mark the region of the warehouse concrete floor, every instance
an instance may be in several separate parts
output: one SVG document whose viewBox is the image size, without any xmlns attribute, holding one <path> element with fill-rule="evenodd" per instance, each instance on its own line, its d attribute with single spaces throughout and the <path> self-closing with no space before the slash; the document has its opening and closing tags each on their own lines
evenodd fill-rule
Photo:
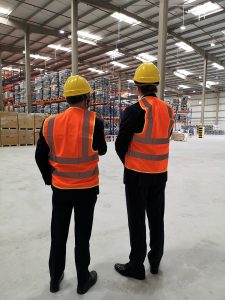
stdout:
<svg viewBox="0 0 225 300">
<path fill-rule="evenodd" d="M 50 239 L 51 189 L 43 184 L 41 177 L 34 161 L 34 147 L 20 147 L 0 148 L 0 163 L 1 167 L 0 194 L 0 299 L 9 300 L 37 300 L 60 299 L 68 300 L 75 299 L 85 299 L 130 300 L 134 299 L 173 300 L 191 299 L 198 300 L 220 300 L 225 298 L 225 219 L 224 215 L 225 209 L 224 187 L 225 177 L 225 137 L 206 137 L 202 141 L 194 137 L 187 142 L 171 142 L 170 169 L 167 190 L 165 223 L 166 233 L 165 253 L 161 266 L 161 273 L 157 276 L 150 275 L 148 265 L 146 260 L 146 267 L 147 279 L 142 282 L 120 277 L 113 269 L 114 262 L 126 262 L 128 257 L 129 245 L 124 192 L 122 181 L 122 166 L 115 153 L 113 143 L 109 144 L 108 154 L 101 158 L 100 165 L 101 177 L 101 192 L 96 208 L 91 247 L 92 256 L 91 269 L 96 269 L 99 276 L 97 284 L 84 296 L 77 296 L 76 291 L 76 280 L 73 256 L 73 226 L 70 227 L 70 233 L 67 250 L 67 265 L 61 291 L 54 295 L 49 293 L 48 259 Z"/>
</svg>

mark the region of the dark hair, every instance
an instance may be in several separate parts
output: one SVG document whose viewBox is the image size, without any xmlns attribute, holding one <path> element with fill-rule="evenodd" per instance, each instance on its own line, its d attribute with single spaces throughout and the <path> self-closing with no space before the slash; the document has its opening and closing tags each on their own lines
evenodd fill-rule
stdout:
<svg viewBox="0 0 225 300">
<path fill-rule="evenodd" d="M 89 98 L 89 94 L 81 94 L 83 95 L 71 96 L 66 98 L 69 105 L 70 104 L 74 104 L 79 103 L 83 101 L 87 101 Z"/>
<path fill-rule="evenodd" d="M 152 96 L 156 97 L 156 94 L 158 90 L 157 89 L 157 85 L 160 83 L 150 84 L 144 83 L 140 83 L 135 81 L 135 83 L 140 89 L 142 95 L 145 96 Z"/>
</svg>

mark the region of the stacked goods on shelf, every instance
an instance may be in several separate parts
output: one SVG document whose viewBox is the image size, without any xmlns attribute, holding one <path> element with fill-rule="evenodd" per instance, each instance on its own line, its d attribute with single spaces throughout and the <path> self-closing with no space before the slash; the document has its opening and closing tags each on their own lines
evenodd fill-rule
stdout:
<svg viewBox="0 0 225 300">
<path fill-rule="evenodd" d="M 91 110 L 96 112 L 96 116 L 99 118 L 103 118 L 104 106 L 102 105 L 96 105 L 98 106 L 91 107 Z"/>
<path fill-rule="evenodd" d="M 63 93 L 64 85 L 67 79 L 71 74 L 71 70 L 70 69 L 67 69 L 59 71 L 59 97 L 63 97 Z"/>
<path fill-rule="evenodd" d="M 20 84 L 15 84 L 15 104 L 19 104 L 20 102 L 20 97 L 21 99 L 20 94 Z"/>
<path fill-rule="evenodd" d="M 42 76 L 43 88 L 43 96 L 42 100 L 47 100 L 51 98 L 51 93 L 50 86 L 51 82 L 50 78 L 51 80 L 50 74 L 44 74 L 46 75 Z"/>
<path fill-rule="evenodd" d="M 24 78 L 21 72 L 22 71 L 14 70 L 9 70 L 11 71 L 6 70 L 2 70 L 2 80 L 3 92 L 4 110 L 7 111 L 13 111 L 13 107 L 15 103 L 15 85 Z M 18 97 L 18 87 L 17 90 L 17 102 L 21 101 L 20 100 L 20 97 Z"/>
<path fill-rule="evenodd" d="M 175 112 L 176 111 L 179 109 L 180 102 L 180 100 L 178 97 L 177 99 L 173 99 L 171 105 L 172 103 L 172 106 Z"/>
<path fill-rule="evenodd" d="M 55 99 L 59 97 L 59 73 L 57 72 L 53 72 L 49 74 L 50 78 L 50 83 L 51 93 L 50 97 L 51 99 Z"/>
<path fill-rule="evenodd" d="M 121 105 L 121 101 L 119 101 L 118 86 L 117 84 L 111 84 L 110 89 L 110 100 L 109 113 L 110 119 L 109 117 L 110 124 L 109 133 L 110 135 L 114 135 L 118 134 L 119 126 L 119 122 Z"/>
<path fill-rule="evenodd" d="M 35 97 L 36 101 L 40 101 L 43 100 L 43 80 L 41 76 L 39 76 L 35 78 Z"/>
<path fill-rule="evenodd" d="M 187 97 L 183 97 L 181 100 L 181 110 L 187 110 L 188 108 L 188 98 Z"/>
<path fill-rule="evenodd" d="M 35 81 L 31 81 L 31 96 L 32 102 L 36 101 L 36 97 L 35 86 Z"/>
<path fill-rule="evenodd" d="M 40 114 L 43 113 L 44 113 L 44 105 L 40 104 L 41 105 L 37 105 L 36 110 L 36 112 Z"/>
<path fill-rule="evenodd" d="M 90 86 L 93 91 L 95 90 L 95 80 L 90 80 L 88 81 L 90 85 Z M 90 96 L 90 100 L 93 104 L 95 101 L 95 93 L 92 93 Z"/>
<path fill-rule="evenodd" d="M 51 114 L 58 114 L 59 110 L 59 104 L 57 103 L 51 103 Z"/>
<path fill-rule="evenodd" d="M 219 129 L 218 125 L 205 125 L 205 134 L 208 135 L 225 135 L 225 131 L 220 129 Z"/>
<path fill-rule="evenodd" d="M 25 83 L 26 82 L 22 81 L 19 83 L 20 87 L 20 103 L 24 103 L 25 101 Z"/>
<path fill-rule="evenodd" d="M 47 114 L 51 114 L 51 105 L 50 104 L 46 104 L 44 107 L 44 113 Z"/>
<path fill-rule="evenodd" d="M 58 108 L 59 113 L 64 112 L 69 106 L 70 105 L 66 102 L 60 102 L 59 105 L 59 110 Z"/>
<path fill-rule="evenodd" d="M 182 99 L 176 98 L 178 99 L 173 99 L 171 102 L 172 107 L 173 107 L 175 118 L 175 130 L 177 129 L 177 125 L 180 124 L 191 125 L 192 111 L 190 107 L 189 100 L 188 102 L 189 98 L 187 97 L 183 97 Z"/>
<path fill-rule="evenodd" d="M 182 124 L 181 129 L 184 133 L 188 133 L 190 135 L 196 135 L 197 133 L 197 126 L 195 125 L 183 125 Z"/>
<path fill-rule="evenodd" d="M 95 79 L 95 101 L 97 102 L 101 102 L 105 103 L 109 101 L 109 79 L 103 77 Z"/>
<path fill-rule="evenodd" d="M 13 112 L 9 113 L 5 112 L 0 112 L 0 118 L 1 138 L 1 145 L 4 146 L 8 146 L 17 145 L 18 143 L 18 122 L 17 113 Z"/>
</svg>

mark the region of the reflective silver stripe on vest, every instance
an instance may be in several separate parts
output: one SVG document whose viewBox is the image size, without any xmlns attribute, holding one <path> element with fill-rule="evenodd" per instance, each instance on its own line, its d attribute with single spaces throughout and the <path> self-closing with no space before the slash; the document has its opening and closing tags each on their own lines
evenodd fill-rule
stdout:
<svg viewBox="0 0 225 300">
<path fill-rule="evenodd" d="M 170 119 L 170 123 L 168 132 L 168 136 L 170 137 L 172 128 L 173 128 L 173 124 L 174 122 L 172 114 L 172 108 L 168 106 L 167 106 Z"/>
<path fill-rule="evenodd" d="M 58 176 L 67 178 L 82 179 L 88 178 L 98 174 L 99 172 L 98 167 L 96 167 L 96 168 L 90 171 L 84 172 L 62 172 L 58 171 L 55 169 L 53 169 L 53 174 Z"/>
<path fill-rule="evenodd" d="M 82 132 L 82 156 L 84 157 L 88 157 L 88 140 L 90 128 L 90 121 L 91 115 L 89 111 L 87 110 L 84 111 L 84 116 Z"/>
<path fill-rule="evenodd" d="M 90 162 L 98 159 L 98 154 L 94 154 L 94 155 L 86 157 L 76 158 L 69 158 L 59 157 L 52 155 L 50 158 L 50 160 L 57 163 L 66 164 L 78 164 L 88 162 Z"/>
<path fill-rule="evenodd" d="M 55 118 L 56 116 L 52 117 L 51 117 L 48 122 L 47 133 L 47 137 L 48 143 L 50 150 L 49 158 L 50 157 L 53 155 L 54 155 L 54 145 L 53 134 L 54 124 Z"/>
<path fill-rule="evenodd" d="M 88 140 L 90 128 L 90 122 L 91 114 L 89 111 L 85 111 L 84 114 L 83 126 L 82 131 L 82 157 L 80 158 L 73 158 L 59 157 L 55 156 L 54 143 L 53 135 L 55 116 L 51 118 L 50 119 L 48 123 L 47 132 L 47 136 L 48 142 L 50 149 L 49 159 L 54 162 L 64 164 L 78 164 L 88 162 L 90 162 L 98 159 L 98 154 L 93 154 L 95 155 L 88 156 Z"/>
<path fill-rule="evenodd" d="M 151 138 L 152 132 L 153 123 L 152 112 L 152 105 L 148 103 L 148 101 L 144 98 L 142 98 L 142 100 L 146 107 L 148 107 L 148 119 L 149 123 L 147 124 L 147 128 L 145 137 L 143 138 L 139 136 L 135 136 L 133 137 L 133 141 L 138 142 L 140 142 L 144 144 L 151 144 L 155 145 L 160 144 L 168 144 L 169 142 L 170 133 L 168 136 L 168 138 L 156 139 L 158 138 Z M 171 113 L 171 117 L 173 116 L 170 110 L 169 114 Z"/>
<path fill-rule="evenodd" d="M 160 161 L 166 159 L 168 159 L 169 155 L 167 152 L 167 154 L 159 155 L 154 155 L 143 153 L 138 152 L 130 150 L 126 153 L 130 156 L 137 158 L 148 160 L 156 161 Z"/>
</svg>

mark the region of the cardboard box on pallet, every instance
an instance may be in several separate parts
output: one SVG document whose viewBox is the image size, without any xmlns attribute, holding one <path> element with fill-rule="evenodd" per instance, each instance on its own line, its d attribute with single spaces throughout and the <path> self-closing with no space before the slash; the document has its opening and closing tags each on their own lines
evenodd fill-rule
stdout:
<svg viewBox="0 0 225 300">
<path fill-rule="evenodd" d="M 34 128 L 36 129 L 40 129 L 42 127 L 43 121 L 44 121 L 46 117 L 45 115 L 41 115 L 35 114 L 34 117 Z"/>
<path fill-rule="evenodd" d="M 20 130 L 18 131 L 19 145 L 33 145 L 34 143 L 34 131 L 32 130 Z"/>
<path fill-rule="evenodd" d="M 34 139 L 35 145 L 36 145 L 39 138 L 39 134 L 40 130 L 36 130 L 34 134 Z"/>
<path fill-rule="evenodd" d="M 19 114 L 18 115 L 18 128 L 21 129 L 34 129 L 34 115 L 30 114 L 21 113 Z"/>
<path fill-rule="evenodd" d="M 13 113 L 1 113 L 0 118 L 0 127 L 4 129 L 5 127 L 6 129 L 9 128 L 18 129 L 18 118 L 17 113 L 15 113 L 11 112 Z"/>
<path fill-rule="evenodd" d="M 2 129 L 1 132 L 1 138 L 2 146 L 9 145 L 18 145 L 18 131 L 15 129 Z"/>
</svg>

